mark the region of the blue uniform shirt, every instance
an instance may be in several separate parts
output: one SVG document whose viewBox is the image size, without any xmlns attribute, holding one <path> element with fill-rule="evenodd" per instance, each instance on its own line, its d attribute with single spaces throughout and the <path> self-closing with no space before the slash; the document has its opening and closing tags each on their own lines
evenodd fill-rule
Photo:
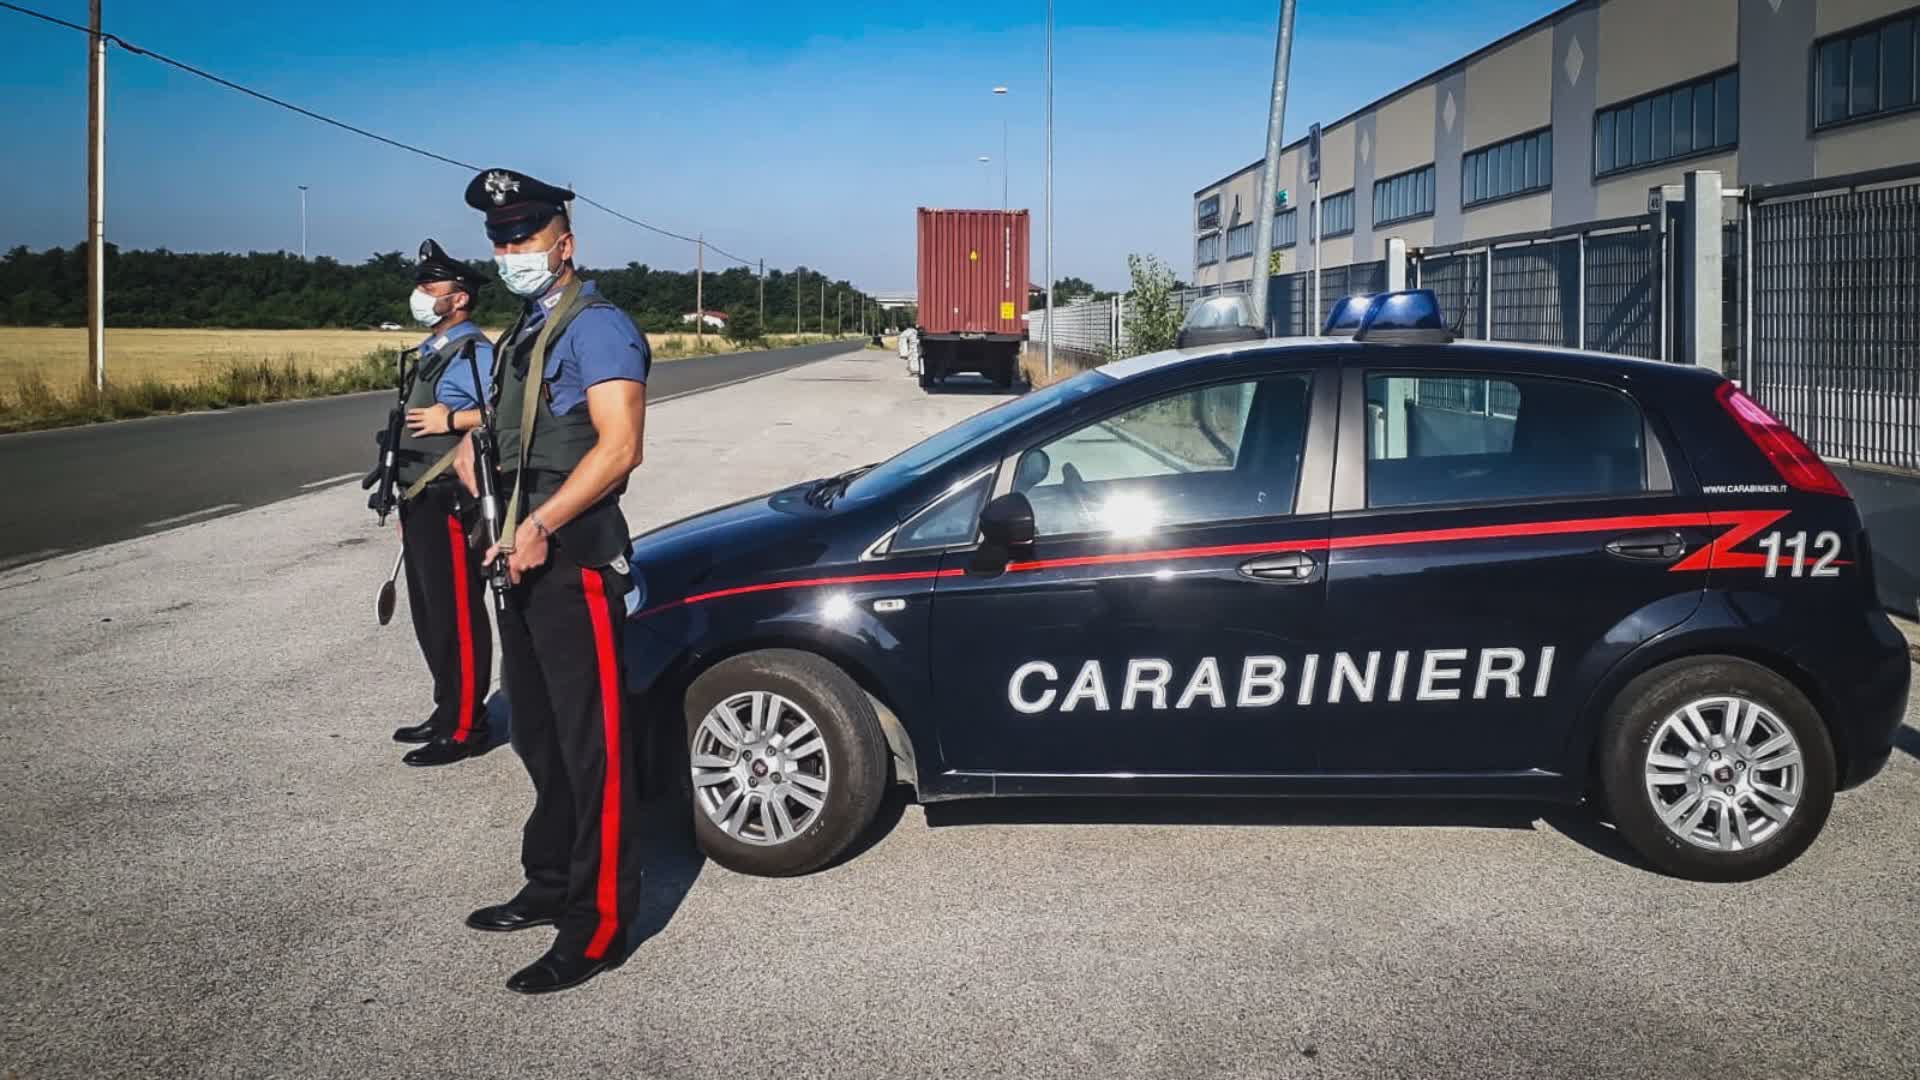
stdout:
<svg viewBox="0 0 1920 1080">
<path fill-rule="evenodd" d="M 614 307 L 592 307 L 580 313 L 566 329 L 554 347 L 544 375 L 551 391 L 549 406 L 556 415 L 563 415 L 584 407 L 588 388 L 604 381 L 627 380 L 645 384 L 650 370 L 651 356 L 647 342 L 625 313 Z M 523 339 L 535 336 L 564 290 L 557 285 L 535 303 L 533 312 L 520 332 Z M 598 295 L 593 282 L 582 282 L 584 295 Z"/>
<path fill-rule="evenodd" d="M 468 337 L 478 337 L 473 353 L 482 380 L 491 383 L 495 350 L 481 331 L 470 319 L 457 324 L 445 333 L 431 336 L 421 346 L 423 351 L 430 350 L 438 355 L 450 355 L 451 361 L 437 384 L 436 401 L 457 412 L 481 407 L 471 365 L 458 355 Z"/>
</svg>

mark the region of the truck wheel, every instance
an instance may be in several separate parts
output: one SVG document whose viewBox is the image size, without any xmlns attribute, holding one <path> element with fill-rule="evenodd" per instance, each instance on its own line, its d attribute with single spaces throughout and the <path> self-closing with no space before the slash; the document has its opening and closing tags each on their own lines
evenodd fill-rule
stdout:
<svg viewBox="0 0 1920 1080">
<path fill-rule="evenodd" d="M 1826 727 L 1809 701 L 1787 680 L 1760 665 L 1732 657 L 1708 656 L 1677 661 L 1640 675 L 1611 704 L 1601 738 L 1601 769 L 1605 800 L 1624 839 L 1654 866 L 1676 876 L 1701 881 L 1728 882 L 1760 878 L 1789 864 L 1810 846 L 1829 816 L 1836 785 L 1835 757 Z"/>
<path fill-rule="evenodd" d="M 795 650 L 769 649 L 731 658 L 702 673 L 689 688 L 685 700 L 695 836 L 705 854 L 732 870 L 762 876 L 794 876 L 814 871 L 840 855 L 869 827 L 881 804 L 887 777 L 888 751 L 869 698 L 842 669 L 815 655 Z"/>
</svg>

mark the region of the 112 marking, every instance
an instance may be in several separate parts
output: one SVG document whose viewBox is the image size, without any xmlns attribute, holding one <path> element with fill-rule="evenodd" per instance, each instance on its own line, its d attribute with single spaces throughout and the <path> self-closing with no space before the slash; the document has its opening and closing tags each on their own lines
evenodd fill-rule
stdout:
<svg viewBox="0 0 1920 1080">
<path fill-rule="evenodd" d="M 1832 565 L 1840 554 L 1841 544 L 1839 536 L 1834 531 L 1822 531 L 1813 537 L 1812 547 L 1817 558 L 1809 570 L 1806 560 L 1808 549 L 1808 534 L 1804 531 L 1786 534 L 1777 531 L 1767 534 L 1758 544 L 1766 553 L 1764 577 L 1773 578 L 1780 575 L 1782 548 L 1788 549 L 1792 560 L 1786 567 L 1786 576 L 1797 578 L 1804 576 L 1815 577 L 1837 577 L 1839 569 Z"/>
</svg>

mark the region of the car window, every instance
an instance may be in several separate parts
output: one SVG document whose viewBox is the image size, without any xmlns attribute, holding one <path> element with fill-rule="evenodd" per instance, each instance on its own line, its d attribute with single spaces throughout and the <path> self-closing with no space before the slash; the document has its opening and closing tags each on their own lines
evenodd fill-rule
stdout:
<svg viewBox="0 0 1920 1080">
<path fill-rule="evenodd" d="M 1024 492 L 1034 507 L 1036 534 L 1042 537 L 1091 532 L 1139 536 L 1157 527 L 1288 514 L 1292 509 L 1306 430 L 1309 375 L 1296 374 L 1197 388 L 1153 400 L 1081 427 L 1023 454 L 1013 478 L 1013 489 Z"/>
<path fill-rule="evenodd" d="M 1515 375 L 1411 375 L 1371 372 L 1366 379 L 1367 445 L 1367 502 L 1370 508 L 1635 494 L 1646 490 L 1644 427 L 1639 411 L 1628 396 L 1608 388 L 1564 380 Z"/>
<path fill-rule="evenodd" d="M 970 544 L 975 538 L 977 517 L 988 488 L 989 472 L 976 477 L 937 500 L 903 525 L 887 549 L 890 553 L 924 548 Z"/>
</svg>

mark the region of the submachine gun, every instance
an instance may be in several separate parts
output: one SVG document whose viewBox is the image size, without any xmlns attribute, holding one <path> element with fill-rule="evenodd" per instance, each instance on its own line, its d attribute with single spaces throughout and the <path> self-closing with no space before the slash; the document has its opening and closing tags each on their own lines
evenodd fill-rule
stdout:
<svg viewBox="0 0 1920 1080">
<path fill-rule="evenodd" d="M 375 465 L 362 481 L 363 490 L 372 489 L 367 506 L 376 512 L 381 527 L 398 505 L 397 474 L 398 463 L 397 454 L 404 428 L 406 408 L 418 371 L 418 348 L 408 348 L 399 353 L 397 377 L 397 399 L 389 414 L 385 429 L 376 436 L 379 455 Z"/>
<path fill-rule="evenodd" d="M 480 532 L 479 542 L 483 551 L 497 547 L 501 541 L 501 509 L 496 483 L 499 467 L 496 416 L 488 386 L 482 381 L 474 348 L 464 351 L 471 371 L 482 422 L 471 434 L 474 450 L 474 468 L 481 512 L 477 528 Z M 505 614 L 508 590 L 511 583 L 505 554 L 496 554 L 494 561 L 483 568 L 491 589 L 497 613 Z"/>
</svg>

